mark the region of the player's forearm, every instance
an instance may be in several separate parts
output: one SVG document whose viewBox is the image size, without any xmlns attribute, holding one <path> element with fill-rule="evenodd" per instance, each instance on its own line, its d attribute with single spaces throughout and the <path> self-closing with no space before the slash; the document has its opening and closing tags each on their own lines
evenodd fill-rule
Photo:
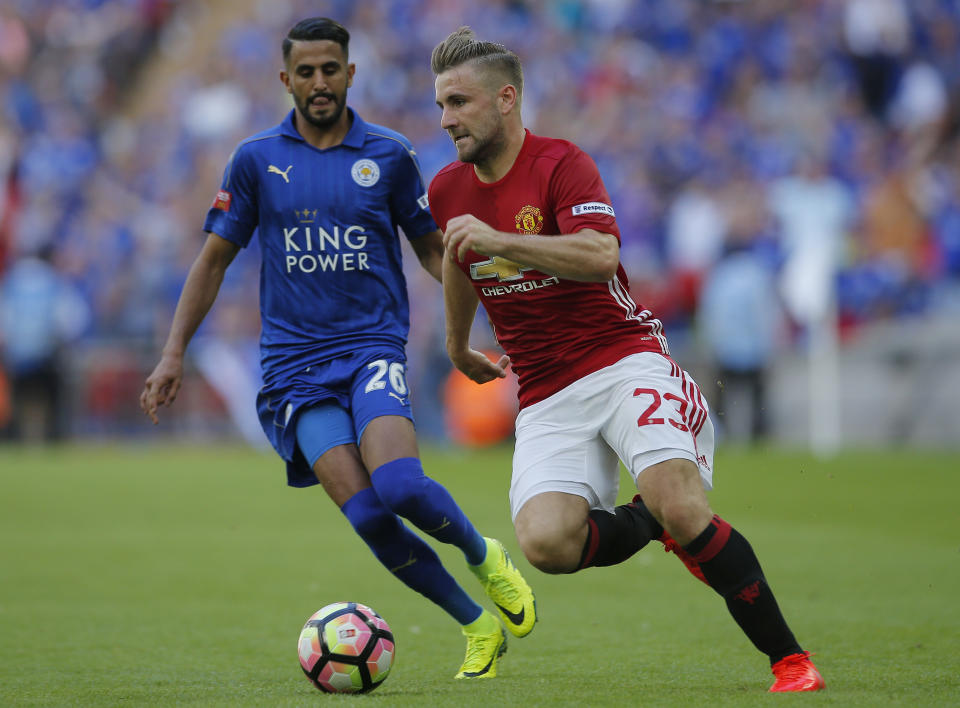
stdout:
<svg viewBox="0 0 960 708">
<path fill-rule="evenodd" d="M 444 257 L 444 250 L 441 231 L 437 230 L 412 241 L 411 243 L 421 265 L 437 282 L 442 282 L 442 276 Z"/>
<path fill-rule="evenodd" d="M 586 230 L 573 234 L 550 236 L 506 234 L 497 255 L 557 277 L 573 280 L 591 282 L 605 282 L 615 277 L 619 262 L 619 243 L 614 236 L 590 230 Z"/>
<path fill-rule="evenodd" d="M 473 287 L 450 258 L 445 258 L 443 265 L 443 283 L 446 325 L 446 348 L 451 357 L 468 349 L 470 332 L 479 301 Z"/>
<path fill-rule="evenodd" d="M 177 305 L 167 340 L 163 348 L 163 354 L 182 356 L 188 344 L 213 305 L 223 280 L 224 270 L 211 267 L 198 259 L 193 265 L 188 275 Z"/>
<path fill-rule="evenodd" d="M 431 255 L 421 260 L 422 267 L 436 280 L 442 284 L 442 265 L 443 259 L 442 255 L 436 256 L 431 254 Z"/>
</svg>

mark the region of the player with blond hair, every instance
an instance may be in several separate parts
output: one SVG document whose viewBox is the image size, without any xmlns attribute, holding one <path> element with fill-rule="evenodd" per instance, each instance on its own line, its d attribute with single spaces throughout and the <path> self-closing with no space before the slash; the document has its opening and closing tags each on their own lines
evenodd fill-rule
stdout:
<svg viewBox="0 0 960 708">
<path fill-rule="evenodd" d="M 824 681 L 787 625 L 748 540 L 712 511 L 704 491 L 712 487 L 714 436 L 707 405 L 695 381 L 671 358 L 661 323 L 650 310 L 634 301 L 620 258 L 620 237 L 615 211 L 593 159 L 569 141 L 537 136 L 524 128 L 521 118 L 523 79 L 520 58 L 501 44 L 481 41 L 465 26 L 435 47 L 431 60 L 442 127 L 454 142 L 459 160 L 443 168 L 430 183 L 430 207 L 444 234 L 446 253 L 443 268 L 448 354 L 457 368 L 479 384 L 505 376 L 509 364 L 518 376 L 520 412 L 517 419 L 510 501 L 517 538 L 529 562 L 546 573 L 565 573 L 623 562 L 652 540 L 659 540 L 724 599 L 731 615 L 754 645 L 769 658 L 775 679 L 771 692 L 819 690 Z M 481 302 L 506 353 L 495 362 L 469 346 L 470 325 Z M 633 502 L 615 507 L 621 460 L 635 481 L 638 493 Z"/>
</svg>

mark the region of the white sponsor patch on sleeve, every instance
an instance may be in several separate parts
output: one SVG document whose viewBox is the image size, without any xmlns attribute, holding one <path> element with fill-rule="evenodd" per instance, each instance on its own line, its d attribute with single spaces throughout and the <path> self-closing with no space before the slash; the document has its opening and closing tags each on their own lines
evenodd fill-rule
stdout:
<svg viewBox="0 0 960 708">
<path fill-rule="evenodd" d="M 425 194 L 418 198 L 417 202 L 422 209 L 426 210 L 429 207 L 428 196 L 425 192 Z"/>
<path fill-rule="evenodd" d="M 576 205 L 572 207 L 572 212 L 575 216 L 592 213 L 601 213 L 615 218 L 615 213 L 612 206 L 598 202 L 589 202 L 582 204 Z"/>
</svg>

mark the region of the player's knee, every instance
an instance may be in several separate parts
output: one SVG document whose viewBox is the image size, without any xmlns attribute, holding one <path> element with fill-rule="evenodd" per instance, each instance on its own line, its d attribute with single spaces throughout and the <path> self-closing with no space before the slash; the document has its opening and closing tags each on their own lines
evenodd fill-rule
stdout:
<svg viewBox="0 0 960 708">
<path fill-rule="evenodd" d="M 678 495 L 661 501 L 659 508 L 661 517 L 660 522 L 670 535 L 681 545 L 685 545 L 694 539 L 707 527 L 712 517 L 712 512 L 705 498 Z"/>
<path fill-rule="evenodd" d="M 427 491 L 428 480 L 423 473 L 419 460 L 415 458 L 404 458 L 386 464 L 375 470 L 371 477 L 376 492 L 382 501 L 392 512 L 401 516 L 408 517 L 416 512 L 424 502 Z"/>
<path fill-rule="evenodd" d="M 653 466 L 643 471 L 638 482 L 638 488 L 648 509 L 673 538 L 683 545 L 692 540 L 704 530 L 712 518 L 712 513 L 695 464 L 685 459 L 674 459 Z"/>
<path fill-rule="evenodd" d="M 529 562 L 540 571 L 551 574 L 569 573 L 576 569 L 581 549 L 576 549 L 568 540 L 549 534 L 540 533 L 530 530 L 522 532 L 518 529 L 518 540 L 522 551 Z"/>
<path fill-rule="evenodd" d="M 407 517 L 411 516 L 420 506 L 422 502 L 420 491 L 419 489 L 410 487 L 404 487 L 400 485 L 385 485 L 386 489 L 381 490 L 380 486 L 377 486 L 377 492 L 380 496 L 385 506 L 392 512 L 400 516 Z"/>
</svg>

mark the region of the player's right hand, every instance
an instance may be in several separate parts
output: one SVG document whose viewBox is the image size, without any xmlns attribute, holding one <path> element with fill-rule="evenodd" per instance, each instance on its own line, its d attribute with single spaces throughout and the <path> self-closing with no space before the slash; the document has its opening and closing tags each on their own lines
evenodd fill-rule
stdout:
<svg viewBox="0 0 960 708">
<path fill-rule="evenodd" d="M 501 247 L 501 233 L 471 214 L 464 214 L 452 218 L 448 221 L 443 236 L 443 244 L 447 253 L 456 253 L 457 261 L 462 261 L 470 250 L 482 255 L 497 256 Z"/>
<path fill-rule="evenodd" d="M 144 389 L 140 397 L 140 407 L 154 424 L 158 424 L 157 410 L 160 405 L 170 406 L 176 398 L 182 384 L 183 370 L 182 356 L 164 355 L 153 371 L 146 379 Z"/>
<path fill-rule="evenodd" d="M 506 369 L 510 362 L 509 355 L 503 354 L 497 362 L 491 361 L 484 353 L 469 348 L 462 353 L 456 356 L 451 355 L 451 361 L 461 372 L 476 383 L 483 384 L 498 378 L 506 378 Z"/>
</svg>

